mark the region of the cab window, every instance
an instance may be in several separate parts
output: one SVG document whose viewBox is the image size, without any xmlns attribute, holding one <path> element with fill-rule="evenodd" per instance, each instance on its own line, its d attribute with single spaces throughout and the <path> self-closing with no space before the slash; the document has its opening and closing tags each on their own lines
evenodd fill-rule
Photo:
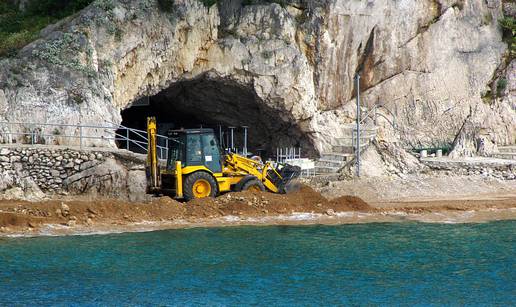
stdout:
<svg viewBox="0 0 516 307">
<path fill-rule="evenodd" d="M 202 154 L 201 139 L 201 135 L 197 134 L 188 134 L 187 136 L 186 157 L 186 164 L 189 165 L 202 165 L 203 159 Z"/>
<path fill-rule="evenodd" d="M 202 135 L 202 141 L 204 152 L 204 158 L 205 166 L 213 172 L 217 173 L 222 171 L 221 158 L 218 144 L 214 134 L 209 133 Z"/>
<path fill-rule="evenodd" d="M 175 162 L 178 161 L 183 161 L 184 141 L 184 139 L 178 136 L 174 137 L 170 137 L 169 140 L 169 149 L 167 163 L 167 169 L 172 170 L 175 166 Z"/>
</svg>

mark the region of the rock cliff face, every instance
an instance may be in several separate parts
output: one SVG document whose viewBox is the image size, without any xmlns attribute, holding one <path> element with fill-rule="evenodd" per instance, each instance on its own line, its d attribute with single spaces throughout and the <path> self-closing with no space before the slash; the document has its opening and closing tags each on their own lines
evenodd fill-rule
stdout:
<svg viewBox="0 0 516 307">
<path fill-rule="evenodd" d="M 361 94 L 365 112 L 376 106 L 379 114 L 380 138 L 412 147 L 451 143 L 467 119 L 474 123 L 482 134 L 501 144 L 516 142 L 515 62 L 507 63 L 507 45 L 503 42 L 497 21 L 503 12 L 500 0 L 455 0 L 351 1 L 337 0 L 315 1 L 286 1 L 284 6 L 264 0 L 262 4 L 247 5 L 242 0 L 225 0 L 208 8 L 198 0 L 153 1 L 98 0 L 78 14 L 44 30 L 41 39 L 25 47 L 15 58 L 0 60 L 0 116 L 1 120 L 70 123 L 121 123 L 120 112 L 142 97 L 153 96 L 163 107 L 162 112 L 190 114 L 205 122 L 252 126 L 257 146 L 300 145 L 314 154 L 328 149 L 336 138 L 345 134 L 345 124 L 353 121 L 356 90 L 353 80 L 355 73 L 361 73 Z M 498 70 L 507 74 L 508 85 L 498 97 L 486 96 Z M 76 131 L 64 129 L 58 133 L 76 134 Z"/>
</svg>

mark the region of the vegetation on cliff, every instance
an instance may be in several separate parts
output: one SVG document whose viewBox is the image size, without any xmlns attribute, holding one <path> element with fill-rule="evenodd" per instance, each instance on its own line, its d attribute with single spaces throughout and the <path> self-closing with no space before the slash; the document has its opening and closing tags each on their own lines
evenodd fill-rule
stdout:
<svg viewBox="0 0 516 307">
<path fill-rule="evenodd" d="M 516 56 L 516 18 L 514 17 L 507 16 L 503 18 L 502 18 L 499 23 L 503 30 L 504 39 L 507 43 L 509 47 L 510 57 L 513 58 Z"/>
<path fill-rule="evenodd" d="M 8 0 L 0 0 L 0 57 L 10 56 L 14 56 L 18 50 L 39 37 L 40 31 L 47 26 L 75 13 L 81 10 L 94 0 L 48 0 L 30 1 L 22 11 L 19 6 Z"/>
</svg>

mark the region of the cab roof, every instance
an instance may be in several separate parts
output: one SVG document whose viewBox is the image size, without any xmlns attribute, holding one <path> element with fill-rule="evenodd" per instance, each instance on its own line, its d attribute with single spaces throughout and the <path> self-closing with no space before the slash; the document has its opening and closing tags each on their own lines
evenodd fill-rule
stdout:
<svg viewBox="0 0 516 307">
<path fill-rule="evenodd" d="M 180 129 L 170 130 L 168 131 L 168 135 L 171 136 L 181 134 L 202 134 L 209 133 L 213 134 L 214 132 L 215 131 L 211 128 L 196 128 L 194 129 Z"/>
</svg>

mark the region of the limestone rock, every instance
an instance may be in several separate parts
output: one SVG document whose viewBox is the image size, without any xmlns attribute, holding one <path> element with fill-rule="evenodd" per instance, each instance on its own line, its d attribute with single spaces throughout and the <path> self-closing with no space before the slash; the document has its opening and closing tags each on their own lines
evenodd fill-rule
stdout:
<svg viewBox="0 0 516 307">
<path fill-rule="evenodd" d="M 493 138 L 487 135 L 481 135 L 476 139 L 477 145 L 477 151 L 476 153 L 481 156 L 485 156 L 488 157 L 497 152 L 498 151 L 497 146 Z"/>
<path fill-rule="evenodd" d="M 233 118 L 236 124 L 256 127 L 257 136 L 266 146 L 301 145 L 310 155 L 329 150 L 334 141 L 345 134 L 346 125 L 354 120 L 355 74 L 361 73 L 361 94 L 364 110 L 368 112 L 376 105 L 381 116 L 376 120 L 385 141 L 398 142 L 405 148 L 452 143 L 471 111 L 475 128 L 492 131 L 496 144 L 514 143 L 516 139 L 516 108 L 514 100 L 514 62 L 507 66 L 508 90 L 490 103 L 483 100 L 495 72 L 501 65 L 507 50 L 497 22 L 502 12 L 502 1 L 433 1 L 351 1 L 339 0 L 317 1 L 285 1 L 285 5 L 265 2 L 259 5 L 246 5 L 240 0 L 224 0 L 209 8 L 197 0 L 174 1 L 173 10 L 163 10 L 156 1 L 139 0 L 135 1 L 116 1 L 108 8 L 93 4 L 72 17 L 44 30 L 41 38 L 22 49 L 15 58 L 0 60 L 0 119 L 21 122 L 56 122 L 68 124 L 121 123 L 120 111 L 141 98 L 158 94 L 160 100 L 181 109 L 194 109 L 208 116 L 214 122 L 226 122 Z M 84 145 L 116 147 L 114 142 L 86 139 Z M 0 140 L 21 142 L 22 138 L 9 140 L 6 127 L 0 127 Z M 84 131 L 85 135 L 108 136 L 108 131 Z M 76 129 L 68 127 L 59 132 L 68 135 L 78 135 Z M 193 98 L 189 100 L 177 93 L 189 88 Z M 63 138 L 62 142 L 78 146 L 77 140 Z M 51 128 L 42 128 L 41 133 L 52 134 Z"/>
<path fill-rule="evenodd" d="M 452 150 L 449 155 L 452 158 L 469 157 L 474 156 L 477 150 L 475 141 L 478 135 L 478 130 L 469 118 L 463 124 L 458 134 L 453 142 L 452 146 Z"/>
<path fill-rule="evenodd" d="M 127 180 L 127 184 L 128 196 L 130 201 L 140 201 L 147 200 L 149 197 L 146 192 L 147 184 L 147 180 L 146 175 L 144 170 L 129 170 Z"/>
</svg>

